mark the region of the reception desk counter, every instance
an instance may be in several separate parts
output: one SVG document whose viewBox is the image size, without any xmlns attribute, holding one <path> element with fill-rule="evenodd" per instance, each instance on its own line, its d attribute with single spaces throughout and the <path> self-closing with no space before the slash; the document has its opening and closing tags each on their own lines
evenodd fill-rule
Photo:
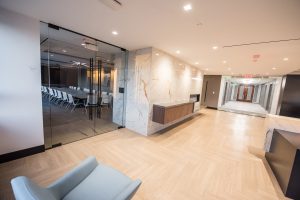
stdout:
<svg viewBox="0 0 300 200">
<path fill-rule="evenodd" d="M 275 129 L 273 133 L 272 139 L 269 151 L 268 153 L 267 151 L 265 156 L 284 194 L 288 197 L 294 199 L 300 199 L 300 134 L 281 130 Z"/>
<path fill-rule="evenodd" d="M 153 106 L 153 110 L 152 121 L 162 124 L 165 124 L 173 122 L 177 120 L 193 113 L 194 109 L 194 103 L 193 101 L 189 101 L 187 102 L 178 102 L 172 103 L 154 104 Z"/>
</svg>

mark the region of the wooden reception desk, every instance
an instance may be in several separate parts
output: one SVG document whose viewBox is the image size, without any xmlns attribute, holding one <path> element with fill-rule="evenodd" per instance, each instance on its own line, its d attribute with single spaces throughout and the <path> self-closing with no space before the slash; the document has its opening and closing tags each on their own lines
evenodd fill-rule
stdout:
<svg viewBox="0 0 300 200">
<path fill-rule="evenodd" d="M 155 122 L 162 124 L 166 124 L 172 122 L 173 122 L 182 118 L 193 113 L 194 107 L 194 102 L 176 102 L 174 103 L 158 104 L 154 104 L 153 107 L 153 113 L 152 120 Z"/>
<path fill-rule="evenodd" d="M 280 186 L 284 194 L 288 197 L 296 200 L 300 199 L 300 150 L 299 152 L 300 146 L 300 133 L 296 133 L 275 129 L 273 135 L 269 152 L 266 152 L 266 158 Z"/>
</svg>

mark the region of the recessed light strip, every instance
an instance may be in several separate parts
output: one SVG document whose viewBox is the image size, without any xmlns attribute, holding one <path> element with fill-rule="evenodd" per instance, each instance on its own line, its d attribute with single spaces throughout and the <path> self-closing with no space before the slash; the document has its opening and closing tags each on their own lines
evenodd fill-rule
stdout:
<svg viewBox="0 0 300 200">
<path fill-rule="evenodd" d="M 255 45 L 260 44 L 275 43 L 282 42 L 295 41 L 300 40 L 300 38 L 295 38 L 293 39 L 276 40 L 266 41 L 261 42 L 247 43 L 238 44 L 234 45 L 228 45 L 222 47 L 224 48 L 236 47 L 240 46 Z"/>
</svg>

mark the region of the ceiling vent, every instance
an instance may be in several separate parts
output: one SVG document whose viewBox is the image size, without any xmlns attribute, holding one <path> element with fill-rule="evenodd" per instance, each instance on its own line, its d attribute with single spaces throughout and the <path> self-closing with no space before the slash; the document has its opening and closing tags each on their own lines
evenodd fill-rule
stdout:
<svg viewBox="0 0 300 200">
<path fill-rule="evenodd" d="M 104 4 L 108 7 L 114 10 L 118 10 L 121 9 L 121 8 L 123 5 L 121 1 L 122 0 L 99 0 L 100 2 Z"/>
</svg>

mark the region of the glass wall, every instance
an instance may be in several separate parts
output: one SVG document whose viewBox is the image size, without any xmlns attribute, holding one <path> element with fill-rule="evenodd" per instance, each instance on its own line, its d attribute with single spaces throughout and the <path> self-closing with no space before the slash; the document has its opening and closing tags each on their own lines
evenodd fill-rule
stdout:
<svg viewBox="0 0 300 200">
<path fill-rule="evenodd" d="M 68 143 L 114 130 L 124 125 L 124 96 L 126 56 L 126 52 L 120 48 L 52 25 L 41 23 L 41 69 L 42 85 L 41 89 L 43 97 L 43 108 L 45 143 L 46 148 Z"/>
</svg>

